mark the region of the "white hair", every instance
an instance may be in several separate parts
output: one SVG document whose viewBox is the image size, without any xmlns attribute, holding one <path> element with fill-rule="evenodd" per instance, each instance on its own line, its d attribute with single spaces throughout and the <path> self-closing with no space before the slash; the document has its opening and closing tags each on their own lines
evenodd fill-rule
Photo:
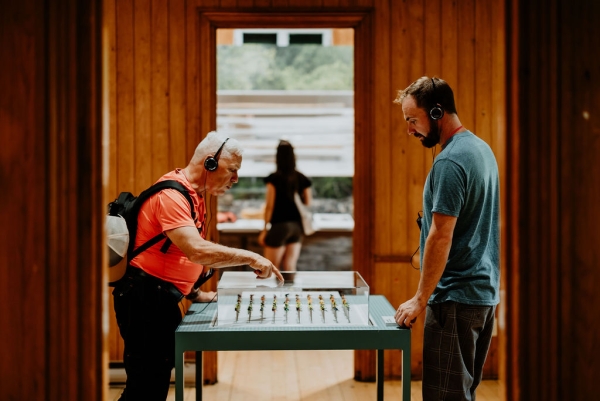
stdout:
<svg viewBox="0 0 600 401">
<path fill-rule="evenodd" d="M 214 156 L 220 147 L 224 144 L 220 154 L 226 153 L 233 155 L 242 156 L 243 150 L 240 144 L 236 139 L 227 137 L 227 136 L 216 131 L 210 131 L 207 135 L 197 146 L 191 161 L 191 164 L 202 164 L 207 156 Z"/>
</svg>

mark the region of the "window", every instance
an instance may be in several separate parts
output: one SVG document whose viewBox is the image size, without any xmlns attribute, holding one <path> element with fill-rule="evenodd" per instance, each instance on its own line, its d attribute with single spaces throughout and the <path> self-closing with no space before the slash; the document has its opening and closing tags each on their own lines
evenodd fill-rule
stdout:
<svg viewBox="0 0 600 401">
<path fill-rule="evenodd" d="M 324 46 L 332 46 L 332 29 L 238 29 L 234 30 L 234 45 L 239 46 L 246 44 L 269 44 L 276 45 L 280 47 L 285 47 L 291 45 L 312 44 Z"/>
<path fill-rule="evenodd" d="M 277 44 L 277 35 L 269 33 L 243 33 L 243 43 L 246 44 L 273 44 L 273 45 Z"/>
</svg>

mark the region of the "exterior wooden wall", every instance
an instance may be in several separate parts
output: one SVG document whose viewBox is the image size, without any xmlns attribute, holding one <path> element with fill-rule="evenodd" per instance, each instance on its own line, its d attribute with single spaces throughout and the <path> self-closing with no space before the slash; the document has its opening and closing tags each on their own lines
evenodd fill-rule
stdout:
<svg viewBox="0 0 600 401">
<path fill-rule="evenodd" d="M 111 43 L 110 74 L 111 140 L 109 197 L 124 189 L 140 191 L 169 169 L 184 166 L 200 138 L 215 127 L 215 70 L 209 63 L 214 59 L 215 28 L 275 26 L 354 28 L 357 57 L 356 74 L 357 95 L 355 203 L 357 225 L 354 236 L 356 269 L 362 272 L 376 294 L 384 294 L 395 306 L 413 295 L 419 279 L 419 272 L 410 266 L 409 259 L 419 243 L 415 218 L 421 207 L 422 187 L 432 162 L 431 154 L 406 135 L 406 126 L 400 107 L 392 104 L 397 92 L 422 75 L 436 75 L 446 79 L 455 90 L 459 114 L 464 125 L 488 142 L 495 150 L 501 169 L 505 168 L 505 53 L 503 4 L 493 0 L 475 1 L 412 0 L 403 2 L 379 0 L 346 1 L 340 0 L 254 0 L 200 0 L 192 1 L 113 0 L 105 2 L 106 14 L 105 22 Z M 412 372 L 416 378 L 421 374 L 422 322 L 421 318 L 413 332 Z M 374 379 L 374 353 L 357 352 L 357 378 Z M 111 360 L 120 360 L 120 340 L 113 322 L 111 329 Z M 397 378 L 401 367 L 392 361 L 391 354 L 386 357 L 386 373 Z M 488 376 L 498 376 L 496 355 L 494 351 L 490 357 Z M 260 13 L 267 16 L 260 23 L 256 16 Z"/>
</svg>

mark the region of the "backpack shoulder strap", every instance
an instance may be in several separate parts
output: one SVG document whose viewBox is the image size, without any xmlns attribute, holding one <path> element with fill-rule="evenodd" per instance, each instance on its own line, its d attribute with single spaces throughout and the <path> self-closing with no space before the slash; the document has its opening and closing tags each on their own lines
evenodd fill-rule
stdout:
<svg viewBox="0 0 600 401">
<path fill-rule="evenodd" d="M 190 205 L 191 215 L 192 219 L 196 222 L 196 213 L 193 201 L 187 189 L 179 182 L 175 180 L 166 180 L 157 183 L 142 192 L 138 197 L 134 206 L 135 210 L 131 210 L 131 217 L 135 219 L 136 224 L 131 227 L 135 229 L 130 229 L 130 243 L 128 253 L 128 259 L 131 260 L 141 253 L 165 238 L 164 234 L 160 233 L 143 244 L 134 250 L 135 238 L 137 231 L 137 219 L 141 206 L 153 195 L 165 189 L 176 189 L 186 198 Z M 171 243 L 171 242 L 168 238 L 161 250 L 165 254 Z"/>
<path fill-rule="evenodd" d="M 186 199 L 190 205 L 192 218 L 196 221 L 196 215 L 194 205 L 191 197 L 187 189 L 179 182 L 175 180 L 166 180 L 157 183 L 145 190 L 139 195 L 136 203 L 136 207 L 140 208 L 143 203 L 151 196 L 163 190 L 168 189 L 174 189 L 179 191 Z"/>
</svg>

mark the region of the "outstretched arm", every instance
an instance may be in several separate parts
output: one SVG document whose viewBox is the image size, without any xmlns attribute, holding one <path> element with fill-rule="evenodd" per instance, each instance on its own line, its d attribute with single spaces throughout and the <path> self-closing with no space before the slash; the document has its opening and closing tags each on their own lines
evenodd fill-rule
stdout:
<svg viewBox="0 0 600 401">
<path fill-rule="evenodd" d="M 169 239 L 187 256 L 190 261 L 212 268 L 222 268 L 231 266 L 248 265 L 255 270 L 258 278 L 269 278 L 274 273 L 278 279 L 283 280 L 283 277 L 277 268 L 267 259 L 253 252 L 241 249 L 228 247 L 208 241 L 202 238 L 195 227 L 186 226 L 167 231 L 165 232 Z"/>
<path fill-rule="evenodd" d="M 429 234 L 426 240 L 425 251 L 423 258 L 423 264 L 418 288 L 414 297 L 400 305 L 395 315 L 396 322 L 402 326 L 411 327 L 418 315 L 422 313 L 426 306 L 429 298 L 435 289 L 445 269 L 451 247 L 454 229 L 458 218 L 438 213 L 433 213 L 432 224 Z"/>
</svg>

